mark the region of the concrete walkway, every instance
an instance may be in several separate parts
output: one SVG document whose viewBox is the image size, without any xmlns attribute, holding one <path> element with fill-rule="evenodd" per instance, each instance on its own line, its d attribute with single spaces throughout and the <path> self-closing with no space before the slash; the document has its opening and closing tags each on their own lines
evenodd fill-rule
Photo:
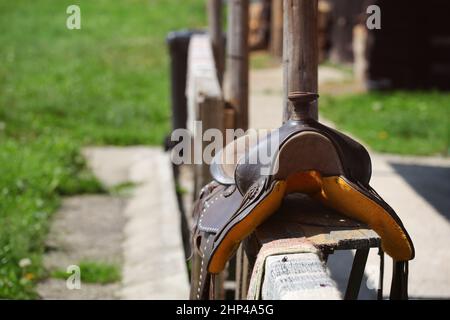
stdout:
<svg viewBox="0 0 450 320">
<path fill-rule="evenodd" d="M 126 200 L 124 197 L 113 195 L 78 195 L 63 199 L 62 205 L 53 217 L 49 234 L 46 240 L 46 252 L 43 258 L 44 267 L 49 271 L 56 270 L 66 271 L 68 266 L 77 265 L 84 261 L 105 263 L 119 267 L 123 264 L 122 244 L 123 240 L 123 229 L 125 222 L 123 211 Z M 64 279 L 56 279 L 50 277 L 40 282 L 37 287 L 37 291 L 41 299 L 118 299 L 121 287 L 120 282 L 107 284 L 89 283 L 82 283 L 79 289 L 69 290 Z"/>
<path fill-rule="evenodd" d="M 371 152 L 373 167 L 373 174 L 371 184 L 394 209 L 402 219 L 414 242 L 416 250 L 416 258 L 410 263 L 410 281 L 409 290 L 411 298 L 450 298 L 450 276 L 448 265 L 450 261 L 450 247 L 445 246 L 450 236 L 450 202 L 448 196 L 450 192 L 450 159 L 419 157 L 403 157 L 382 155 Z M 263 70 L 252 70 L 250 77 L 250 128 L 275 128 L 280 126 L 282 117 L 282 68 Z M 340 253 L 330 257 L 329 264 L 332 274 L 342 289 L 344 289 L 352 258 L 351 253 Z M 366 270 L 365 286 L 360 293 L 360 298 L 374 298 L 378 280 L 378 265 L 379 261 L 376 252 L 371 252 Z M 337 88 L 331 84 L 337 81 L 348 80 L 347 76 L 334 69 L 326 67 L 319 69 L 319 92 L 327 92 L 331 88 Z M 388 294 L 391 276 L 391 259 L 386 259 L 385 276 L 385 294 Z M 325 119 L 320 120 L 325 123 L 331 125 Z M 344 90 L 349 89 L 347 83 Z"/>
<path fill-rule="evenodd" d="M 120 299 L 187 299 L 189 290 L 188 277 L 183 250 L 180 227 L 180 216 L 177 203 L 169 156 L 159 148 L 141 147 L 98 147 L 85 149 L 84 153 L 90 167 L 98 178 L 107 186 L 112 186 L 124 183 L 131 182 L 136 185 L 123 210 L 126 221 L 124 228 L 122 288 L 119 293 Z"/>
<path fill-rule="evenodd" d="M 77 265 L 81 261 L 90 261 L 111 263 L 122 267 L 122 282 L 104 285 L 82 283 L 79 290 L 69 290 L 64 279 L 49 278 L 39 283 L 37 290 L 42 299 L 187 299 L 189 295 L 188 277 L 181 237 L 180 215 L 177 203 L 169 155 L 163 152 L 161 148 L 139 147 L 96 147 L 83 149 L 83 154 L 96 177 L 109 189 L 125 184 L 132 184 L 125 195 L 83 195 L 64 199 L 62 206 L 55 215 L 47 242 L 48 252 L 44 256 L 44 264 L 48 270 L 60 269 L 65 270 L 70 265 Z"/>
<path fill-rule="evenodd" d="M 396 211 L 401 218 L 414 242 L 416 253 L 415 259 L 411 261 L 409 270 L 410 278 L 409 290 L 411 298 L 450 298 L 450 276 L 448 264 L 450 260 L 450 249 L 447 245 L 450 235 L 450 216 L 449 201 L 450 187 L 448 181 L 450 181 L 450 159 L 403 157 L 377 155 L 373 157 L 373 175 L 371 184 L 380 194 Z M 377 260 L 371 255 L 368 267 L 375 271 Z M 390 280 L 391 261 L 387 258 L 386 277 Z M 378 275 L 373 271 L 371 276 Z"/>
</svg>

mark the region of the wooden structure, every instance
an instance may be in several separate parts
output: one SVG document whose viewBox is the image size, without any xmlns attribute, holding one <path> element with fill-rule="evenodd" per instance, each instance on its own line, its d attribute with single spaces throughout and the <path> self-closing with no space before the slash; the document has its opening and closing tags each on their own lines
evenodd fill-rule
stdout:
<svg viewBox="0 0 450 320">
<path fill-rule="evenodd" d="M 216 67 L 211 41 L 209 35 L 194 35 L 191 39 L 189 46 L 188 59 L 188 66 L 187 85 L 186 92 L 188 104 L 188 117 L 187 126 L 193 135 L 194 142 L 191 156 L 195 169 L 195 182 L 194 193 L 211 180 L 208 164 L 202 162 L 202 155 L 205 145 L 202 138 L 205 131 L 212 128 L 224 131 L 224 104 Z M 194 127 L 195 121 L 201 121 L 201 127 Z"/>
<path fill-rule="evenodd" d="M 321 251 L 321 258 L 326 262 L 329 255 L 338 250 L 357 250 L 352 268 L 350 277 L 344 299 L 357 299 L 367 257 L 370 248 L 380 248 L 380 238 L 375 232 L 363 224 L 343 216 L 333 210 L 324 207 L 304 196 L 293 194 L 286 198 L 281 208 L 262 225 L 256 231 L 247 249 L 251 270 L 262 245 L 281 239 L 301 239 L 309 242 Z M 277 292 L 277 297 L 281 298 L 285 295 L 290 297 L 303 296 L 303 292 L 294 285 L 280 287 L 276 285 L 278 279 L 265 277 L 263 281 L 270 281 L 276 284 L 272 285 Z M 275 274 L 270 271 L 277 267 L 266 262 L 265 274 Z M 294 263 L 292 269 L 285 271 L 289 274 L 297 274 Z M 378 297 L 382 297 L 382 288 L 380 288 Z M 290 255 L 282 255 L 287 257 L 291 260 Z M 287 274 L 282 274 L 277 277 L 282 277 Z M 281 247 L 279 252 L 284 252 Z M 267 296 L 261 295 L 263 300 L 266 296 Z"/>
<path fill-rule="evenodd" d="M 330 12 L 331 26 L 329 30 L 330 44 L 329 59 L 337 63 L 354 63 L 357 78 L 363 81 L 368 89 L 450 89 L 450 29 L 447 22 L 448 10 L 448 1 L 431 0 L 424 4 L 418 1 L 396 0 L 326 0 L 330 5 Z M 373 12 L 368 13 L 367 8 L 373 4 L 380 8 L 381 29 L 369 29 L 366 25 L 367 19 Z"/>
<path fill-rule="evenodd" d="M 369 1 L 365 0 L 354 0 L 350 1 L 346 0 L 327 0 L 331 8 L 330 17 L 332 26 L 329 34 L 331 45 L 329 56 L 330 60 L 335 63 L 352 63 L 353 61 L 352 35 L 354 26 L 360 22 L 365 17 L 365 9 L 367 6 Z"/>
<path fill-rule="evenodd" d="M 363 44 L 365 48 L 365 63 L 367 67 L 365 75 L 365 82 L 369 89 L 435 89 L 450 90 L 450 28 L 448 24 L 449 5 L 448 1 L 432 0 L 428 1 L 424 4 L 420 2 L 399 0 L 395 1 L 379 0 L 372 0 L 371 3 L 378 5 L 381 9 L 381 29 L 368 30 L 366 39 Z"/>
<path fill-rule="evenodd" d="M 218 128 L 222 131 L 226 128 L 248 128 L 248 8 L 249 0 L 234 0 L 229 2 L 228 34 L 225 77 L 221 74 L 219 57 L 221 57 L 220 40 L 219 5 L 211 0 L 209 8 L 210 36 L 196 35 L 192 38 L 189 49 L 187 87 L 189 123 L 199 119 L 203 121 L 203 132 L 197 132 L 192 128 L 197 137 L 209 128 Z M 246 299 L 254 265 L 262 246 L 275 240 L 289 238 L 305 240 L 317 249 L 318 253 L 310 253 L 317 257 L 316 261 L 326 261 L 327 256 L 337 250 L 357 249 L 345 298 L 352 299 L 357 298 L 367 256 L 370 247 L 379 247 L 379 237 L 365 226 L 341 216 L 307 200 L 288 196 L 285 201 L 297 201 L 295 206 L 287 207 L 283 205 L 267 222 L 259 227 L 254 234 L 244 241 L 237 254 L 235 271 L 230 263 L 230 271 L 235 274 L 235 298 Z M 306 91 L 317 92 L 318 44 L 317 39 L 317 0 L 283 0 L 284 8 L 283 54 L 285 95 L 292 91 Z M 207 164 L 196 165 L 195 178 L 195 196 L 202 185 L 206 184 L 210 178 Z M 224 287 L 230 288 L 226 272 L 214 280 L 215 297 L 224 297 Z M 282 295 L 276 295 L 268 289 L 260 298 L 302 297 L 304 292 L 300 292 L 301 285 L 292 292 L 277 291 Z M 265 287 L 279 290 L 277 277 L 264 277 Z M 192 268 L 194 274 L 199 272 L 199 261 L 193 261 Z M 268 259 L 265 267 L 270 269 L 277 265 L 272 259 Z M 317 264 L 319 274 L 327 276 L 326 268 Z M 291 252 L 287 257 L 295 262 L 302 259 Z M 288 104 L 284 103 L 284 121 L 288 118 Z M 294 263 L 288 271 L 294 274 L 298 265 Z M 312 116 L 317 119 L 317 105 L 312 110 Z M 223 88 L 219 81 L 224 78 Z M 332 279 L 326 281 L 332 286 Z"/>
<path fill-rule="evenodd" d="M 222 28 L 222 0 L 208 0 L 208 30 L 211 40 L 212 47 L 214 55 L 215 64 L 216 64 L 217 75 L 220 85 L 222 82 L 225 63 L 225 55 L 224 45 L 225 43 Z"/>
<path fill-rule="evenodd" d="M 249 0 L 237 0 L 230 2 L 228 28 L 228 36 L 226 60 L 226 68 L 228 77 L 224 80 L 223 61 L 221 18 L 221 1 L 209 0 L 208 5 L 209 27 L 209 36 L 201 35 L 193 36 L 189 47 L 187 87 L 188 105 L 188 126 L 198 144 L 202 142 L 201 137 L 206 130 L 212 128 L 217 128 L 223 132 L 225 128 L 240 128 L 244 130 L 248 130 L 248 80 L 249 74 L 248 20 Z M 194 195 L 197 195 L 201 187 L 211 180 L 208 164 L 202 162 L 194 166 Z M 216 297 L 224 297 L 223 286 L 226 274 L 215 278 Z M 189 126 L 196 120 L 202 120 L 202 131 Z M 197 261 L 193 261 L 192 269 L 194 273 L 199 272 L 200 268 Z M 221 86 L 222 78 L 225 82 L 223 91 Z M 200 150 L 194 150 L 194 153 L 203 151 L 204 145 Z"/>
<path fill-rule="evenodd" d="M 248 23 L 249 13 L 249 0 L 234 0 L 229 2 L 228 29 L 226 61 L 226 72 L 228 81 L 225 85 L 225 99 L 235 112 L 235 122 L 234 127 L 248 130 L 248 98 L 249 62 L 249 52 L 248 39 L 249 27 Z"/>
<path fill-rule="evenodd" d="M 283 117 L 283 122 L 287 120 L 289 116 L 289 105 L 287 101 L 288 92 L 300 91 L 307 92 L 318 92 L 318 44 L 317 40 L 318 28 L 317 20 L 318 6 L 317 0 L 284 0 L 284 36 L 283 55 L 284 77 L 284 97 L 285 101 Z M 318 107 L 316 104 L 310 111 L 313 118 L 318 119 Z"/>
<path fill-rule="evenodd" d="M 270 45 L 270 51 L 273 56 L 281 59 L 283 52 L 283 1 L 277 0 L 271 0 L 271 8 L 270 23 L 271 27 L 270 36 L 269 47 Z"/>
<path fill-rule="evenodd" d="M 255 0 L 249 2 L 249 35 L 248 39 L 249 45 L 250 50 L 257 50 L 266 49 L 268 46 L 269 34 L 271 26 L 270 25 L 270 8 L 271 4 L 270 0 Z"/>
<path fill-rule="evenodd" d="M 269 39 L 269 51 L 272 56 L 277 59 L 282 59 L 283 47 L 283 0 L 271 0 L 270 14 L 269 19 L 270 26 Z M 330 46 L 330 10 L 330 6 L 328 0 L 318 0 L 318 17 L 317 21 L 318 25 L 318 56 L 319 62 L 325 61 L 328 57 L 328 53 Z"/>
</svg>

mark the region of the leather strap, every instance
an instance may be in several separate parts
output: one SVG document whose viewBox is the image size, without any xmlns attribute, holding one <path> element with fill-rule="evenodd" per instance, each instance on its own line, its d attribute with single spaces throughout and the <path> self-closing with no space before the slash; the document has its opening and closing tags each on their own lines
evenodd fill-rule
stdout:
<svg viewBox="0 0 450 320">
<path fill-rule="evenodd" d="M 213 244 L 214 235 L 206 233 L 200 238 L 201 242 L 198 247 L 195 241 L 197 241 L 196 237 L 199 225 L 198 221 L 202 219 L 203 207 L 204 201 L 215 192 L 220 185 L 216 182 L 212 181 L 200 190 L 198 199 L 194 206 L 194 215 L 193 220 L 196 221 L 192 231 L 193 239 L 191 246 L 191 258 L 192 266 L 190 298 L 192 300 L 205 300 L 209 298 L 210 280 L 210 275 L 207 271 L 206 263 L 207 259 L 205 253 L 211 251 Z M 193 272 L 199 263 L 200 267 L 200 272 L 198 277 Z"/>
<path fill-rule="evenodd" d="M 225 188 L 206 186 L 203 190 L 199 201 L 196 205 L 195 212 L 197 222 L 193 231 L 193 241 L 192 246 L 194 250 L 193 271 L 197 265 L 200 270 L 198 276 L 193 273 L 191 279 L 191 291 L 190 298 L 196 300 L 203 300 L 211 298 L 211 279 L 212 273 L 208 272 L 208 266 L 216 244 L 220 241 L 220 237 L 226 235 L 226 231 L 228 227 L 232 227 L 235 221 L 243 218 L 253 211 L 254 207 L 259 203 L 259 198 L 271 192 L 271 188 L 267 184 L 268 179 L 264 178 L 257 181 L 247 193 L 244 197 L 239 196 L 239 202 L 235 204 L 236 209 L 229 212 L 212 212 L 223 207 L 223 203 L 228 196 L 228 188 L 233 189 L 235 193 L 239 195 L 239 191 L 232 187 Z M 216 215 L 219 213 L 226 213 L 230 216 L 223 221 L 221 228 L 217 230 L 204 223 L 211 213 Z M 233 207 L 225 207 L 230 209 Z"/>
<path fill-rule="evenodd" d="M 380 258 L 379 278 L 379 285 L 377 295 L 377 299 L 379 300 L 383 300 L 383 296 L 384 280 L 384 260 L 385 262 L 384 252 L 380 246 L 378 254 Z"/>
<path fill-rule="evenodd" d="M 408 261 L 393 261 L 393 272 L 391 288 L 390 295 L 390 300 L 408 300 Z"/>
<path fill-rule="evenodd" d="M 202 239 L 201 248 L 201 252 L 195 252 L 196 257 L 195 257 L 200 264 L 200 271 L 198 279 L 194 276 L 191 277 L 191 289 L 190 298 L 193 300 L 208 300 L 210 297 L 211 275 L 213 275 L 207 271 L 207 264 L 208 258 L 205 252 L 211 252 L 213 245 L 214 239 L 214 235 L 210 234 Z"/>
</svg>

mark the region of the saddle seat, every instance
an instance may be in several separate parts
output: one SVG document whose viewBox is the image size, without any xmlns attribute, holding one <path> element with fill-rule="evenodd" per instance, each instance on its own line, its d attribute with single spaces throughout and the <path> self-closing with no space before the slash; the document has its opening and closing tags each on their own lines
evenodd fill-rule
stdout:
<svg viewBox="0 0 450 320">
<path fill-rule="evenodd" d="M 303 193 L 351 218 L 365 223 L 378 233 L 381 239 L 383 250 L 396 261 L 403 263 L 414 258 L 414 248 L 411 240 L 400 219 L 392 208 L 370 187 L 371 165 L 369 154 L 363 146 L 349 137 L 310 118 L 308 111 L 309 105 L 317 99 L 319 95 L 312 93 L 293 93 L 288 96 L 292 104 L 291 117 L 284 125 L 262 137 L 256 139 L 250 135 L 236 139 L 216 155 L 211 167 L 211 171 L 214 181 L 203 188 L 194 209 L 193 248 L 201 259 L 200 278 L 191 282 L 191 299 L 205 299 L 209 298 L 210 276 L 221 272 L 243 239 L 253 232 L 262 222 L 279 208 L 285 195 L 293 193 Z"/>
</svg>

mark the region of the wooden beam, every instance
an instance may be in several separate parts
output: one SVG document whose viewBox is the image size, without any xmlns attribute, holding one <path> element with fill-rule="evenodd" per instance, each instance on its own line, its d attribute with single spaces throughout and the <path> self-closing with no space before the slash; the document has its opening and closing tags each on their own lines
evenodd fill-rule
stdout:
<svg viewBox="0 0 450 320">
<path fill-rule="evenodd" d="M 197 142 L 193 145 L 202 145 L 201 154 L 208 143 L 202 140 L 203 133 L 210 128 L 218 129 L 224 133 L 224 104 L 221 89 L 217 77 L 217 71 L 215 65 L 210 38 L 206 35 L 194 35 L 191 39 L 189 47 L 188 62 L 187 89 L 186 87 L 188 106 L 188 120 L 187 127 L 192 133 Z M 195 166 L 195 173 L 194 177 L 195 183 L 194 194 L 197 194 L 200 189 L 212 179 L 209 170 L 209 165 L 203 161 L 197 162 Z M 202 127 L 202 132 L 197 132 L 199 129 L 193 126 L 194 121 L 201 121 Z M 203 159 L 198 159 L 201 155 L 197 154 L 197 161 Z"/>
<path fill-rule="evenodd" d="M 317 254 L 311 253 L 298 253 L 294 254 L 278 255 L 269 256 L 266 260 L 264 269 L 265 269 L 261 293 L 261 300 L 341 300 L 342 298 L 335 282 L 331 277 L 329 272 L 324 263 Z M 285 281 L 288 276 L 290 281 Z"/>
<path fill-rule="evenodd" d="M 339 298 L 332 282 L 326 275 L 325 268 L 319 261 L 324 261 L 328 255 L 337 250 L 358 250 L 360 253 L 354 264 L 352 275 L 352 285 L 348 297 L 355 296 L 355 288 L 361 284 L 361 276 L 365 263 L 362 253 L 372 248 L 377 248 L 381 245 L 379 236 L 365 225 L 342 215 L 333 209 L 328 208 L 306 196 L 299 194 L 291 194 L 284 198 L 282 205 L 276 212 L 257 228 L 254 234 L 260 249 L 256 254 L 256 260 L 250 282 L 249 299 L 296 299 L 305 298 L 312 299 L 319 298 L 332 299 Z M 314 280 L 310 282 L 311 286 L 305 288 L 305 278 L 312 280 L 316 279 L 314 275 L 319 275 L 322 280 L 330 285 L 320 288 Z M 288 275 L 291 279 L 291 283 L 287 284 L 283 281 Z M 252 253 L 248 260 L 254 261 Z M 313 272 L 310 277 L 308 272 Z M 310 250 L 311 246 L 316 250 Z M 312 265 L 310 261 L 315 261 Z"/>
<path fill-rule="evenodd" d="M 249 0 L 230 0 L 229 3 L 227 53 L 227 73 L 228 81 L 227 88 L 225 92 L 225 100 L 236 110 L 235 123 L 236 128 L 248 129 L 248 85 L 249 73 L 248 38 Z"/>
<path fill-rule="evenodd" d="M 247 131 L 249 122 L 248 115 L 249 91 L 248 85 L 249 79 L 249 48 L 248 44 L 249 26 L 249 0 L 229 0 L 228 15 L 227 46 L 226 69 L 225 100 L 234 112 L 227 112 L 225 118 L 226 124 L 226 128 L 239 128 Z M 236 279 L 235 296 L 238 300 L 245 296 L 246 292 L 243 286 L 246 282 L 246 274 L 247 264 L 241 248 L 237 254 L 235 275 Z"/>
<path fill-rule="evenodd" d="M 236 285 L 235 286 L 235 297 L 234 295 L 235 300 L 240 300 L 245 298 L 246 292 L 243 292 L 243 278 L 244 274 L 243 273 L 243 269 L 245 269 L 247 264 L 246 264 L 244 251 L 241 243 L 236 253 L 236 262 L 235 271 L 236 275 L 235 280 Z"/>
<path fill-rule="evenodd" d="M 288 22 L 288 12 L 289 0 L 283 0 L 283 50 L 282 54 L 283 76 L 283 123 L 289 119 L 289 104 L 288 100 L 289 90 L 289 79 L 288 75 L 289 71 L 289 56 L 288 54 L 290 42 L 289 43 L 289 38 L 287 35 L 289 29 Z"/>
<path fill-rule="evenodd" d="M 208 12 L 208 25 L 209 33 L 213 49 L 219 83 L 222 83 L 223 78 L 224 66 L 224 40 L 222 28 L 222 0 L 208 0 L 207 10 Z"/>
<path fill-rule="evenodd" d="M 188 55 L 188 67 L 186 91 L 188 106 L 188 116 L 187 127 L 192 133 L 194 141 L 194 145 L 201 144 L 201 161 L 193 166 L 194 180 L 194 193 L 196 197 L 200 189 L 205 185 L 212 180 L 209 169 L 209 165 L 204 162 L 202 157 L 203 151 L 206 145 L 202 138 L 205 131 L 212 128 L 218 129 L 224 132 L 224 103 L 220 86 L 217 76 L 217 71 L 214 58 L 211 41 L 209 35 L 194 35 L 190 41 Z M 198 254 L 194 253 L 192 258 L 191 275 L 191 280 L 199 278 L 201 265 L 200 263 L 201 259 Z M 193 125 L 195 121 L 201 121 L 202 126 L 201 131 Z"/>
<path fill-rule="evenodd" d="M 290 92 L 297 91 L 301 91 L 318 92 L 318 25 L 317 21 L 318 11 L 318 0 L 284 0 L 284 47 L 283 61 L 284 67 L 284 90 L 285 102 L 283 116 L 283 121 L 287 120 L 289 116 L 289 105 L 287 101 L 287 96 Z M 312 118 L 318 119 L 318 107 L 316 103 L 310 110 Z"/>
<path fill-rule="evenodd" d="M 282 58 L 283 46 L 283 0 L 271 0 L 271 18 L 270 41 L 270 51 L 273 56 L 278 58 Z"/>
</svg>

